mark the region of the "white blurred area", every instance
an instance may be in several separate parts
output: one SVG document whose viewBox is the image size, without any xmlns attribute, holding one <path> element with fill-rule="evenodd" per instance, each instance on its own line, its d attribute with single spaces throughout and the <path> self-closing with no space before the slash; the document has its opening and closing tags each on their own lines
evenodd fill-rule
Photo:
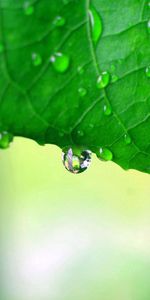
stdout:
<svg viewBox="0 0 150 300">
<path fill-rule="evenodd" d="M 18 137 L 10 149 L 1 153 L 0 179 L 2 184 L 1 197 L 1 246 L 1 286 L 2 300 L 96 300 L 100 299 L 107 300 L 149 300 L 150 294 L 149 278 L 150 274 L 150 176 L 134 171 L 125 172 L 119 167 L 112 163 L 102 163 L 93 156 L 93 164 L 86 173 L 79 175 L 74 175 L 67 172 L 61 162 L 61 150 L 54 146 L 39 147 L 36 143 Z"/>
</svg>

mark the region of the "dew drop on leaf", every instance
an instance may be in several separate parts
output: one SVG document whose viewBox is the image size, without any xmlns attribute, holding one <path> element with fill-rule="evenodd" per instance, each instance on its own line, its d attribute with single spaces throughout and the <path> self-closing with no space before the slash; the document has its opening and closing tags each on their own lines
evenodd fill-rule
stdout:
<svg viewBox="0 0 150 300">
<path fill-rule="evenodd" d="M 59 134 L 60 137 L 63 137 L 64 136 L 64 132 L 62 131 L 60 131 Z"/>
<path fill-rule="evenodd" d="M 114 64 L 113 65 L 112 63 L 110 67 L 111 71 L 115 71 L 116 68 Z"/>
<path fill-rule="evenodd" d="M 63 0 L 63 4 L 66 5 L 69 3 L 69 0 Z"/>
<path fill-rule="evenodd" d="M 112 109 L 110 104 L 109 103 L 105 103 L 103 109 L 104 109 L 104 113 L 106 116 L 110 116 L 112 113 Z"/>
<path fill-rule="evenodd" d="M 63 27 L 65 25 L 66 21 L 64 17 L 60 16 L 56 16 L 56 17 L 53 22 L 53 24 L 57 27 Z"/>
<path fill-rule="evenodd" d="M 124 136 L 124 140 L 126 144 L 127 145 L 131 144 L 132 141 L 130 136 L 128 135 L 130 134 L 125 134 Z"/>
<path fill-rule="evenodd" d="M 32 61 L 34 66 L 38 66 L 42 63 L 42 59 L 40 55 L 36 53 L 32 53 Z"/>
<path fill-rule="evenodd" d="M 101 73 L 97 80 L 97 88 L 102 89 L 106 87 L 106 85 L 107 87 L 110 81 L 110 74 L 106 71 L 105 71 Z"/>
<path fill-rule="evenodd" d="M 93 129 L 94 128 L 94 124 L 92 122 L 91 124 L 90 122 L 89 127 Z"/>
<path fill-rule="evenodd" d="M 29 15 L 28 16 L 33 14 L 34 12 L 34 6 L 29 3 L 31 2 L 25 2 L 24 5 L 24 11 L 25 15 Z"/>
<path fill-rule="evenodd" d="M 83 66 L 79 66 L 77 69 L 78 72 L 81 76 L 84 72 L 84 70 Z"/>
<path fill-rule="evenodd" d="M 98 153 L 97 156 L 100 160 L 105 161 L 111 161 L 113 159 L 113 155 L 111 151 L 107 148 L 100 148 Z"/>
<path fill-rule="evenodd" d="M 50 61 L 52 64 L 55 70 L 60 73 L 64 73 L 69 68 L 70 60 L 68 56 L 62 53 L 58 52 L 51 56 Z"/>
<path fill-rule="evenodd" d="M 89 17 L 91 29 L 92 36 L 92 40 L 95 45 L 97 44 L 98 40 L 99 40 L 102 33 L 102 22 L 100 16 L 96 10 L 92 5 L 89 10 Z"/>
<path fill-rule="evenodd" d="M 118 81 L 119 77 L 117 75 L 113 74 L 111 76 L 111 82 L 114 83 Z"/>
<path fill-rule="evenodd" d="M 86 96 L 87 92 L 88 91 L 84 88 L 82 87 L 78 89 L 78 90 L 80 97 L 82 97 Z"/>
<path fill-rule="evenodd" d="M 7 149 L 8 148 L 11 141 L 13 140 L 13 136 L 9 133 L 7 131 L 3 131 L 1 132 L 0 133 L 0 148 L 5 149 Z"/>
<path fill-rule="evenodd" d="M 146 76 L 150 78 L 150 65 L 146 68 L 145 73 L 146 71 Z"/>
<path fill-rule="evenodd" d="M 72 148 L 70 148 L 63 152 L 62 156 L 62 160 L 65 167 L 68 171 L 74 174 L 82 173 L 83 172 L 90 166 L 92 153 L 90 152 L 92 151 L 86 150 L 82 151 L 78 151 L 78 154 L 74 152 Z"/>
<path fill-rule="evenodd" d="M 84 136 L 84 132 L 82 130 L 78 130 L 77 132 L 78 136 L 83 137 Z"/>
</svg>

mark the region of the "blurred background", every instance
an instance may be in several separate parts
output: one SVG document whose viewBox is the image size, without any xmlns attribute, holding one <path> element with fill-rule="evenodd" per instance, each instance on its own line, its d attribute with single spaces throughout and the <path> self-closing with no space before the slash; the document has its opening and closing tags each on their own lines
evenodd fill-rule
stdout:
<svg viewBox="0 0 150 300">
<path fill-rule="evenodd" d="M 86 172 L 79 175 L 70 174 L 63 166 L 61 160 L 61 150 L 55 146 L 38 146 L 35 142 L 21 138 L 16 138 L 10 149 L 0 152 L 0 210 L 1 218 L 0 235 L 0 266 L 0 291 L 2 300 L 100 300 L 150 300 L 150 294 L 150 176 L 136 171 L 124 171 L 118 166 L 111 162 L 100 162 L 94 155 L 92 165 Z"/>
</svg>

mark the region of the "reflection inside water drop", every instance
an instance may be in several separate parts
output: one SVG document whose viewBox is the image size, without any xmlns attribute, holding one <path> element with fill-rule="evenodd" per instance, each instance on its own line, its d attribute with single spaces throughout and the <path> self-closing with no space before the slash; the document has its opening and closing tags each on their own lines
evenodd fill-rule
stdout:
<svg viewBox="0 0 150 300">
<path fill-rule="evenodd" d="M 65 167 L 68 171 L 74 174 L 82 173 L 83 172 L 90 166 L 92 153 L 90 152 L 92 151 L 86 150 L 82 151 L 78 151 L 78 154 L 75 153 L 72 148 L 69 148 L 69 149 L 63 152 L 62 156 L 62 160 Z"/>
</svg>

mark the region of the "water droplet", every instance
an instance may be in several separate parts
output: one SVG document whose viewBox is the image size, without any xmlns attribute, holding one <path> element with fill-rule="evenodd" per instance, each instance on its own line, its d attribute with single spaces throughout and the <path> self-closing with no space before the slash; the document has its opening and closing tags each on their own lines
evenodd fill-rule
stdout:
<svg viewBox="0 0 150 300">
<path fill-rule="evenodd" d="M 110 104 L 108 103 L 107 102 L 104 106 L 104 113 L 106 116 L 110 116 L 112 113 L 112 109 Z"/>
<path fill-rule="evenodd" d="M 111 82 L 114 83 L 118 81 L 119 77 L 117 75 L 113 74 L 111 76 Z"/>
<path fill-rule="evenodd" d="M 110 68 L 112 72 L 116 70 L 116 68 L 114 64 L 111 64 Z"/>
<path fill-rule="evenodd" d="M 83 137 L 84 136 L 84 132 L 82 130 L 78 130 L 77 132 L 78 136 Z"/>
<path fill-rule="evenodd" d="M 59 134 L 60 137 L 63 137 L 65 135 L 63 131 L 60 131 Z"/>
<path fill-rule="evenodd" d="M 92 39 L 94 44 L 96 45 L 102 33 L 102 22 L 100 16 L 96 10 L 93 6 L 91 6 L 89 12 L 89 18 L 91 27 Z"/>
<path fill-rule="evenodd" d="M 55 53 L 55 54 L 51 56 L 50 60 L 53 65 L 54 69 L 58 72 L 60 73 L 64 73 L 68 68 L 70 63 L 70 60 L 68 56 L 62 53 Z"/>
<path fill-rule="evenodd" d="M 131 144 L 132 141 L 130 136 L 127 134 L 124 135 L 124 140 L 127 145 Z"/>
<path fill-rule="evenodd" d="M 69 2 L 69 0 L 63 0 L 64 5 L 67 5 Z"/>
<path fill-rule="evenodd" d="M 113 159 L 113 155 L 111 151 L 107 148 L 100 148 L 98 154 L 97 155 L 100 160 L 105 161 L 111 161 Z"/>
<path fill-rule="evenodd" d="M 38 66 L 42 63 L 42 59 L 40 55 L 36 53 L 32 53 L 32 58 L 33 64 L 34 66 Z"/>
<path fill-rule="evenodd" d="M 83 66 L 79 66 L 77 69 L 78 72 L 81 76 L 84 72 L 84 70 Z"/>
<path fill-rule="evenodd" d="M 39 144 L 37 145 L 44 146 L 45 146 L 45 142 L 41 140 L 37 140 L 35 141 Z"/>
<path fill-rule="evenodd" d="M 1 42 L 0 44 L 0 52 L 1 54 L 4 50 L 4 46 Z"/>
<path fill-rule="evenodd" d="M 150 34 L 150 19 L 147 24 L 148 31 Z"/>
<path fill-rule="evenodd" d="M 110 79 L 110 74 L 106 71 L 105 71 L 101 73 L 97 80 L 97 88 L 102 89 L 106 87 L 107 86 L 108 86 Z"/>
<path fill-rule="evenodd" d="M 13 136 L 9 133 L 7 131 L 4 131 L 0 132 L 0 148 L 4 149 L 8 148 L 10 143 L 13 139 Z"/>
<path fill-rule="evenodd" d="M 90 122 L 89 127 L 93 129 L 94 128 L 94 124 L 92 122 L 91 124 Z"/>
<path fill-rule="evenodd" d="M 79 94 L 82 98 L 83 97 L 87 94 L 87 90 L 84 88 L 82 87 L 78 89 Z"/>
<path fill-rule="evenodd" d="M 123 59 L 119 59 L 118 62 L 120 65 L 123 63 Z"/>
<path fill-rule="evenodd" d="M 53 24 L 57 27 L 63 27 L 65 25 L 66 21 L 64 17 L 60 16 L 56 16 L 56 17 L 53 22 Z"/>
<path fill-rule="evenodd" d="M 150 65 L 146 68 L 145 73 L 146 71 L 146 76 L 150 78 Z"/>
<path fill-rule="evenodd" d="M 30 2 L 25 2 L 24 5 L 24 9 L 25 15 L 29 15 L 28 16 L 33 14 L 34 12 L 34 6 L 29 3 Z"/>
<path fill-rule="evenodd" d="M 91 162 L 91 158 L 92 154 L 91 151 L 87 150 L 81 151 L 76 154 L 72 149 L 73 148 L 69 148 L 67 151 L 63 152 L 62 158 L 63 162 L 64 165 L 66 169 L 72 173 L 76 174 L 84 172 L 89 166 Z"/>
<path fill-rule="evenodd" d="M 148 2 L 148 7 L 150 7 L 150 2 Z"/>
</svg>

